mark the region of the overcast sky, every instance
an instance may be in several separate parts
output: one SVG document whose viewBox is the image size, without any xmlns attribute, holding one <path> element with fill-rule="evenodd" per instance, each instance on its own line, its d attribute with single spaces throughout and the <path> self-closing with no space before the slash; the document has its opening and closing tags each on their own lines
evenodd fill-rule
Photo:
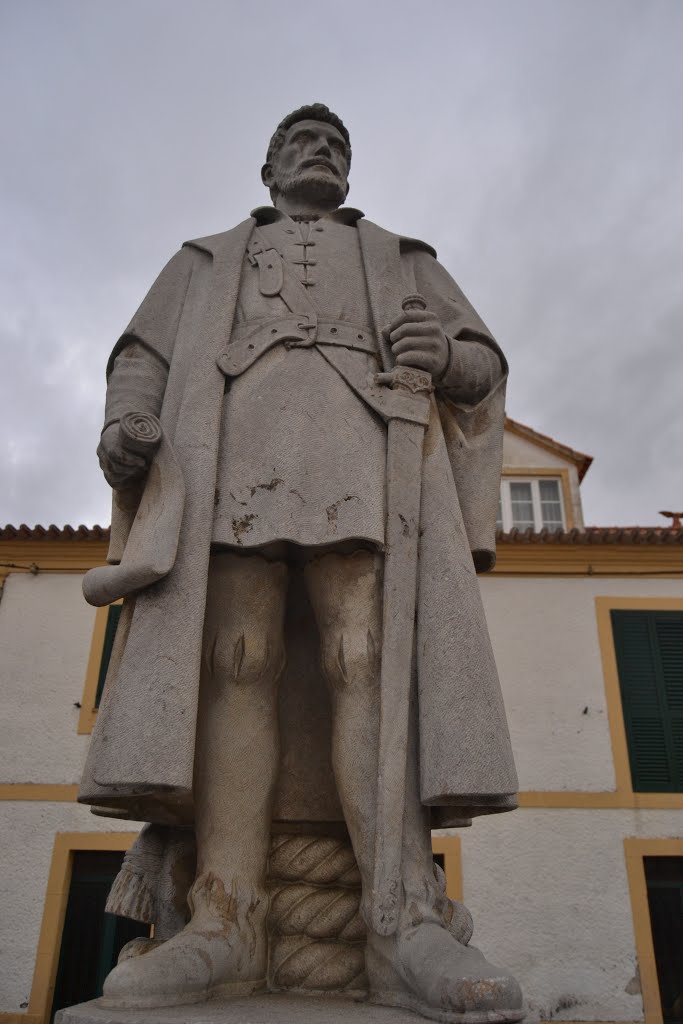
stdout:
<svg viewBox="0 0 683 1024">
<path fill-rule="evenodd" d="M 420 0 L 210 2 L 205 0 L 0 0 L 0 101 L 3 153 L 0 163 L 0 221 L 5 242 L 0 253 L 0 523 L 109 523 L 109 495 L 94 454 L 102 419 L 106 356 L 163 264 L 184 240 L 230 227 L 268 198 L 259 174 L 269 136 L 282 115 L 305 102 L 322 101 L 340 114 L 350 130 L 354 153 L 349 202 L 385 227 L 430 241 L 505 349 L 511 364 L 508 410 L 510 416 L 596 457 L 582 488 L 588 524 L 656 524 L 660 508 L 681 508 L 683 277 L 683 3 L 679 0 Z"/>
</svg>

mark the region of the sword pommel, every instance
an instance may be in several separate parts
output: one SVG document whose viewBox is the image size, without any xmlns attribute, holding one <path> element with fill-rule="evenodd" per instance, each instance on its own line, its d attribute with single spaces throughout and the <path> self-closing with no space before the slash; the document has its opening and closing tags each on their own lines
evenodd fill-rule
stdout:
<svg viewBox="0 0 683 1024">
<path fill-rule="evenodd" d="M 397 364 L 389 371 L 379 373 L 374 376 L 376 382 L 396 390 L 418 394 L 429 395 L 433 390 L 432 377 L 427 371 Z M 426 310 L 427 302 L 423 296 L 417 293 L 408 295 L 402 300 L 402 308 L 405 313 L 413 310 Z"/>
<path fill-rule="evenodd" d="M 403 311 L 406 312 L 413 310 L 425 310 L 427 307 L 427 303 L 424 297 L 419 294 L 410 294 L 403 299 L 402 306 Z"/>
</svg>

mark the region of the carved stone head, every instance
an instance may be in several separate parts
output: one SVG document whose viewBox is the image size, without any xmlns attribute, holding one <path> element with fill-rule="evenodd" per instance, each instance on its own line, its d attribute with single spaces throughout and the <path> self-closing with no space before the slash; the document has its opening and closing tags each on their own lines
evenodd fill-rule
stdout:
<svg viewBox="0 0 683 1024">
<path fill-rule="evenodd" d="M 302 107 L 286 116 L 280 123 L 270 141 L 266 161 L 262 169 L 262 182 L 269 188 L 273 202 L 281 195 L 326 202 L 343 203 L 349 190 L 348 177 L 351 161 L 351 148 L 349 134 L 341 119 L 324 105 L 317 103 Z"/>
</svg>

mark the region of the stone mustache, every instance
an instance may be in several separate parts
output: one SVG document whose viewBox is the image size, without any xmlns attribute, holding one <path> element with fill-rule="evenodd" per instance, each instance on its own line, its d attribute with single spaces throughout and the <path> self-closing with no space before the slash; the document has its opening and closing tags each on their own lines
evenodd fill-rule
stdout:
<svg viewBox="0 0 683 1024">
<path fill-rule="evenodd" d="M 506 362 L 491 334 L 426 243 L 388 232 L 345 205 L 352 151 L 346 126 L 325 105 L 314 104 L 287 115 L 272 137 L 261 176 L 273 199 L 232 230 L 187 242 L 165 267 L 111 354 L 99 458 L 114 493 L 109 565 L 88 574 L 83 588 L 90 603 L 124 602 L 101 707 L 78 798 L 103 813 L 147 822 L 110 895 L 110 909 L 155 924 L 155 939 L 126 949 L 105 984 L 103 1002 L 113 1008 L 168 1006 L 270 988 L 366 993 L 371 1000 L 448 1022 L 518 1021 L 525 1013 L 517 982 L 470 945 L 471 920 L 464 906 L 449 901 L 431 856 L 430 827 L 467 825 L 477 815 L 514 809 L 517 784 L 502 700 L 476 577 L 495 563 L 494 534 L 502 453 Z"/>
</svg>

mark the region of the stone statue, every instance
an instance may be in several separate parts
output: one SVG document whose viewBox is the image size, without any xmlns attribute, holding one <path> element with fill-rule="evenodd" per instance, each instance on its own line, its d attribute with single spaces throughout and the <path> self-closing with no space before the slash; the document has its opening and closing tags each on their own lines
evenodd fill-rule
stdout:
<svg viewBox="0 0 683 1024">
<path fill-rule="evenodd" d="M 387 232 L 345 205 L 352 151 L 347 128 L 327 107 L 314 103 L 285 117 L 271 139 L 261 177 L 273 200 L 233 229 L 186 243 L 165 267 L 112 352 L 99 459 L 114 494 L 109 565 L 88 573 L 83 589 L 92 604 L 125 601 L 79 798 L 101 813 L 148 822 L 114 887 L 111 908 L 156 923 L 155 939 L 126 950 L 105 983 L 104 1002 L 111 1007 L 167 1006 L 271 987 L 367 993 L 374 1002 L 408 1008 L 439 1021 L 518 1021 L 525 1013 L 518 983 L 469 944 L 472 922 L 465 908 L 448 900 L 431 855 L 430 828 L 469 824 L 474 816 L 513 809 L 517 785 L 502 701 L 475 572 L 492 568 L 504 417 L 505 359 L 486 327 L 425 242 Z"/>
</svg>

